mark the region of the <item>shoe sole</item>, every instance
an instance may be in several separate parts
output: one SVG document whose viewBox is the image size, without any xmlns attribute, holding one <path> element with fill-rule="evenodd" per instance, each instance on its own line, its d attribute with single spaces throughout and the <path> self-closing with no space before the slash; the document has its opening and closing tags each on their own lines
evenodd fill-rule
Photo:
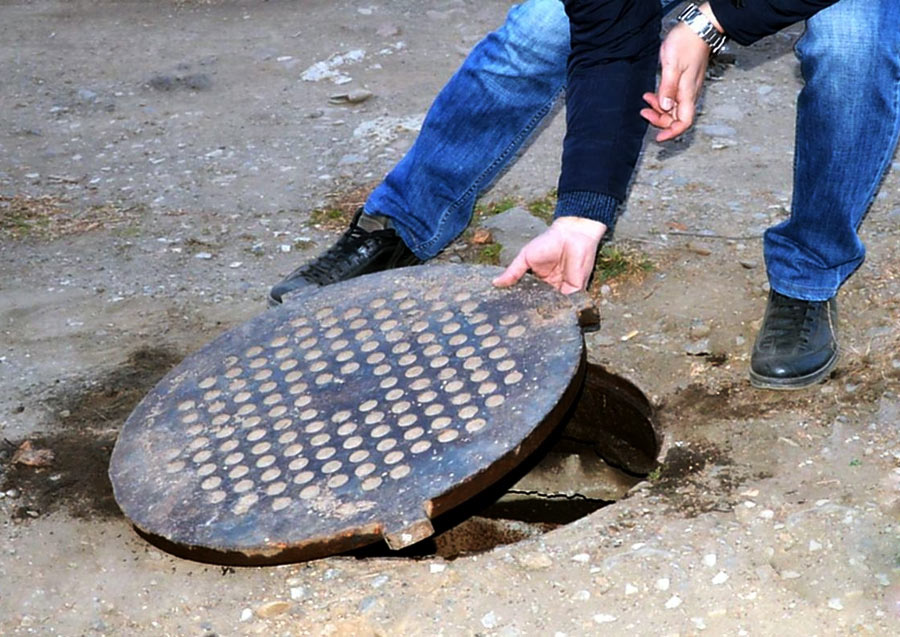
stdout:
<svg viewBox="0 0 900 637">
<path fill-rule="evenodd" d="M 751 369 L 749 373 L 750 382 L 753 387 L 759 389 L 782 390 L 787 391 L 804 389 L 816 384 L 823 380 L 829 374 L 836 364 L 839 358 L 839 349 L 836 349 L 835 353 L 829 361 L 821 368 L 810 374 L 804 376 L 788 378 L 767 377 L 756 373 Z"/>
</svg>

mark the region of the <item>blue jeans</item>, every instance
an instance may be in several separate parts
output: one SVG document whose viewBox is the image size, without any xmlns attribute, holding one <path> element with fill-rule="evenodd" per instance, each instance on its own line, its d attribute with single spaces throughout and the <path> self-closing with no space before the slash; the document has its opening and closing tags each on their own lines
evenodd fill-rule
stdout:
<svg viewBox="0 0 900 637">
<path fill-rule="evenodd" d="M 781 293 L 809 300 L 828 299 L 862 261 L 863 249 L 855 232 L 888 166 L 897 141 L 900 113 L 900 43 L 897 1 L 843 0 L 808 20 L 807 31 L 797 48 L 806 84 L 799 98 L 794 203 L 791 219 L 766 233 L 765 252 L 772 286 Z M 434 101 L 415 145 L 368 198 L 365 211 L 390 216 L 402 239 L 422 260 L 433 257 L 467 227 L 477 196 L 503 171 L 544 119 L 563 90 L 569 45 L 567 18 L 560 0 L 529 0 L 511 10 L 504 25 L 479 43 Z M 677 3 L 664 1 L 663 12 Z"/>
<path fill-rule="evenodd" d="M 856 232 L 875 195 L 894 154 L 900 130 L 900 3 L 896 0 L 842 0 L 807 20 L 807 29 L 796 48 L 805 82 L 798 101 L 794 169 L 793 204 L 790 218 L 765 232 L 764 251 L 771 286 L 781 294 L 810 301 L 822 301 L 833 297 L 843 282 L 857 269 L 864 259 L 865 249 Z"/>
</svg>

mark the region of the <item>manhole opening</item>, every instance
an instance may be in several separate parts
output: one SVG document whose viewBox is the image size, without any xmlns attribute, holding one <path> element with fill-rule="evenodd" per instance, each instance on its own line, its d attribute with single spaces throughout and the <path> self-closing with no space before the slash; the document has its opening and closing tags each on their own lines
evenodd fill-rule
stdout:
<svg viewBox="0 0 900 637">
<path fill-rule="evenodd" d="M 598 365 L 587 364 L 584 384 L 572 407 L 555 433 L 518 469 L 485 492 L 433 522 L 437 532 L 434 536 L 400 552 L 392 552 L 383 544 L 376 544 L 351 553 L 359 557 L 386 556 L 424 557 L 433 555 L 453 559 L 534 537 L 575 521 L 623 498 L 634 485 L 641 481 L 658 466 L 661 437 L 655 426 L 651 403 L 635 385 Z"/>
</svg>

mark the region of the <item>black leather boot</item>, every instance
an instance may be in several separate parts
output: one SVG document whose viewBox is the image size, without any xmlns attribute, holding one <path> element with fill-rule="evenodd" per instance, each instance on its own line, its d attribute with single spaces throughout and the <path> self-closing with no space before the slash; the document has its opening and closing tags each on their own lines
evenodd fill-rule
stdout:
<svg viewBox="0 0 900 637">
<path fill-rule="evenodd" d="M 816 383 L 824 378 L 834 366 L 838 358 L 838 346 L 836 333 L 837 307 L 834 297 L 828 301 L 814 302 L 790 298 L 772 290 L 769 297 L 764 319 L 752 351 L 750 374 L 751 384 L 755 387 L 773 389 L 800 389 Z"/>
<path fill-rule="evenodd" d="M 356 213 L 348 229 L 333 246 L 310 262 L 298 268 L 269 291 L 269 306 L 280 305 L 285 297 L 313 291 L 320 287 L 369 273 L 421 263 L 390 226 L 389 219 L 385 216 L 364 214 L 361 207 Z"/>
</svg>

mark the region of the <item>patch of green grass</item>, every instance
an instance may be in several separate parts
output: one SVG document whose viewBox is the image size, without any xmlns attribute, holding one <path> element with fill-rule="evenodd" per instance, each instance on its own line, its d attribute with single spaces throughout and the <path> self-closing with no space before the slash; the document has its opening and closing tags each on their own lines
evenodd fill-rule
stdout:
<svg viewBox="0 0 900 637">
<path fill-rule="evenodd" d="M 314 225 L 319 225 L 327 227 L 344 227 L 348 225 L 354 214 L 350 211 L 337 207 L 329 207 L 327 208 L 321 208 L 313 210 L 310 214 L 310 223 Z"/>
<path fill-rule="evenodd" d="M 526 204 L 526 209 L 532 214 L 548 223 L 552 223 L 557 201 L 557 193 L 556 189 L 551 189 L 547 194 L 540 198 L 532 200 Z"/>
<path fill-rule="evenodd" d="M 487 203 L 483 202 L 476 203 L 475 214 L 480 217 L 494 216 L 511 209 L 519 204 L 520 200 L 516 197 L 508 196 L 492 202 Z"/>
<path fill-rule="evenodd" d="M 644 253 L 632 248 L 616 245 L 604 245 L 598 254 L 595 266 L 594 279 L 597 283 L 603 283 L 622 276 L 647 273 L 654 269 L 654 265 Z"/>
<path fill-rule="evenodd" d="M 497 243 L 482 246 L 476 257 L 476 263 L 484 265 L 499 265 L 500 261 L 500 254 L 502 250 L 502 245 Z"/>
<path fill-rule="evenodd" d="M 858 459 L 855 458 L 850 461 L 849 466 L 853 467 L 857 467 L 862 466 L 862 461 Z"/>
<path fill-rule="evenodd" d="M 651 482 L 658 482 L 661 477 L 662 473 L 662 466 L 658 466 L 647 475 L 646 479 Z"/>
</svg>

